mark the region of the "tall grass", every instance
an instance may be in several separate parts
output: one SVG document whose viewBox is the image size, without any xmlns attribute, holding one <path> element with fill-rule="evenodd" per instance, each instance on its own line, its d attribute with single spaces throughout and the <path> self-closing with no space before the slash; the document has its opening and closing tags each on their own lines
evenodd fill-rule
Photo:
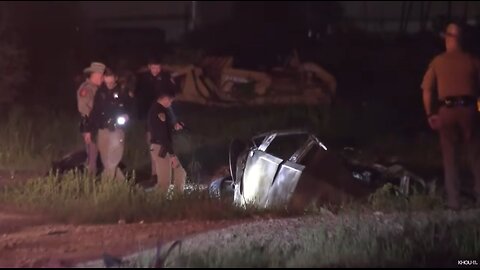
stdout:
<svg viewBox="0 0 480 270">
<path fill-rule="evenodd" d="M 179 104 L 174 108 L 180 119 L 186 123 L 189 129 L 174 134 L 176 152 L 185 169 L 195 164 L 205 170 L 211 170 L 228 162 L 228 143 L 234 138 L 248 140 L 252 135 L 276 129 L 302 128 L 311 130 L 325 143 L 330 146 L 351 146 L 350 142 L 361 142 L 357 146 L 379 155 L 396 155 L 415 162 L 430 160 L 428 165 L 439 166 L 438 149 L 429 136 L 410 140 L 402 139 L 398 133 L 381 133 L 382 127 L 375 128 L 375 123 L 383 123 L 382 116 L 369 112 L 358 113 L 355 108 L 344 105 L 338 105 L 329 111 L 320 106 L 313 107 L 301 106 L 269 106 L 250 108 L 216 108 Z M 77 150 L 84 150 L 78 127 L 78 119 L 75 114 L 64 114 L 42 109 L 20 107 L 9 112 L 5 118 L 0 119 L 0 170 L 25 170 L 48 171 L 51 162 L 59 159 L 64 155 Z M 149 170 L 149 151 L 145 136 L 145 122 L 132 119 L 127 129 L 124 155 L 122 160 L 129 170 Z"/>
<path fill-rule="evenodd" d="M 64 114 L 50 111 L 45 109 L 18 107 L 8 112 L 5 118 L 0 119 L 0 165 L 0 169 L 23 170 L 47 170 L 53 160 L 57 160 L 70 152 L 84 149 L 78 126 L 78 117 L 73 114 Z M 292 126 L 299 127 L 298 119 L 303 117 L 303 124 L 308 122 L 302 108 L 272 108 L 251 110 L 233 109 L 214 109 L 203 107 L 191 108 L 187 106 L 182 114 L 183 108 L 178 110 L 182 120 L 189 126 L 190 130 L 176 133 L 175 138 L 176 149 L 179 155 L 188 157 L 203 147 L 210 146 L 227 145 L 232 138 L 240 137 L 246 139 L 254 134 L 272 129 L 288 128 Z M 149 151 L 145 136 L 145 122 L 132 119 L 126 133 L 126 141 L 123 161 L 131 169 L 137 169 L 148 165 L 149 159 Z"/>
<path fill-rule="evenodd" d="M 61 175 L 50 173 L 49 176 L 31 180 L 26 183 L 15 186 L 9 186 L 0 191 L 0 202 L 25 211 L 41 212 L 53 219 L 63 222 L 86 223 L 109 223 L 123 220 L 130 222 L 143 220 L 148 221 L 193 219 L 210 220 L 248 217 L 261 212 L 254 209 L 249 209 L 245 211 L 235 208 L 232 204 L 218 199 L 210 198 L 207 191 L 198 189 L 189 190 L 182 195 L 174 192 L 166 194 L 162 193 L 156 188 L 146 190 L 134 184 L 134 176 L 129 176 L 127 181 L 120 181 L 105 179 L 100 180 L 80 171 L 71 171 L 65 175 Z"/>
<path fill-rule="evenodd" d="M 76 121 L 72 121 L 71 117 L 44 110 L 27 110 L 21 107 L 18 107 L 8 113 L 8 117 L 4 118 L 0 121 L 1 128 L 0 131 L 0 169 L 5 170 L 38 170 L 48 168 L 52 160 L 67 153 L 73 149 L 80 148 L 81 142 L 78 130 L 78 125 Z"/>
</svg>

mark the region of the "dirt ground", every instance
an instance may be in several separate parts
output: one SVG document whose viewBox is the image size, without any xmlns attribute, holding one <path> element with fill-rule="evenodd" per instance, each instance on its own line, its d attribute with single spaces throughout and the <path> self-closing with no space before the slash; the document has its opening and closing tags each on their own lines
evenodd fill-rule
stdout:
<svg viewBox="0 0 480 270">
<path fill-rule="evenodd" d="M 51 224 L 40 217 L 11 214 L 3 212 L 0 216 L 0 267 L 70 267 L 77 263 L 91 260 L 100 259 L 104 252 L 114 256 L 124 256 L 145 249 L 154 247 L 159 243 L 164 243 L 198 233 L 227 227 L 231 225 L 247 222 L 246 220 L 226 221 L 182 221 L 155 223 L 149 224 L 144 223 L 130 224 L 86 225 Z"/>
<path fill-rule="evenodd" d="M 166 242 L 201 232 L 222 228 L 232 225 L 247 222 L 249 220 L 207 221 L 181 221 L 144 224 L 77 225 L 67 224 L 55 224 L 41 216 L 19 213 L 5 206 L 0 206 L 0 267 L 52 267 L 59 266 L 65 267 L 72 266 L 77 263 L 101 258 L 103 252 L 116 256 L 121 256 L 156 246 L 158 242 Z M 18 172 L 0 171 L 0 187 L 7 185 L 23 182 L 32 177 L 41 175 L 41 173 L 29 172 Z M 333 162 L 315 170 L 314 175 L 319 173 L 327 178 L 349 180 L 346 171 L 342 176 L 338 175 L 340 164 Z M 338 187 L 330 186 L 326 182 L 321 185 L 312 186 L 312 182 L 305 181 L 306 189 L 316 191 L 312 195 L 319 196 L 318 191 L 322 190 L 320 197 L 325 197 L 327 193 L 338 194 Z M 215 173 L 219 175 L 227 173 L 227 168 L 221 167 Z"/>
<path fill-rule="evenodd" d="M 128 224 L 90 225 L 55 224 L 40 216 L 21 214 L 10 209 L 0 206 L 0 267 L 68 267 L 80 262 L 84 262 L 101 258 L 104 252 L 114 256 L 122 256 L 145 249 L 155 247 L 158 243 L 180 239 L 186 236 L 248 222 L 250 220 L 207 221 L 182 221 L 155 223 L 148 224 L 144 223 Z M 299 189 L 303 199 L 313 197 L 334 201 L 361 192 L 358 188 L 354 187 L 347 171 L 341 170 L 342 164 L 335 158 L 319 156 L 317 161 L 324 166 L 314 168 L 311 174 L 316 179 L 319 175 L 329 179 L 336 179 L 335 184 L 328 181 L 305 181 L 299 184 Z M 0 187 L 9 184 L 23 182 L 35 173 L 17 173 L 13 175 L 9 172 L 0 172 Z M 327 163 L 325 159 L 332 161 Z"/>
<path fill-rule="evenodd" d="M 208 221 L 178 221 L 155 223 L 118 224 L 98 225 L 87 225 L 55 224 L 41 216 L 16 212 L 3 205 L 0 209 L 0 268 L 13 267 L 68 267 L 80 262 L 84 262 L 101 258 L 104 252 L 114 256 L 124 256 L 143 249 L 155 247 L 159 243 L 164 243 L 190 235 L 226 227 L 236 224 L 247 222 L 249 220 Z M 17 173 L 13 175 L 9 172 L 0 172 L 0 187 L 14 183 L 22 182 L 36 174 L 34 173 Z"/>
</svg>

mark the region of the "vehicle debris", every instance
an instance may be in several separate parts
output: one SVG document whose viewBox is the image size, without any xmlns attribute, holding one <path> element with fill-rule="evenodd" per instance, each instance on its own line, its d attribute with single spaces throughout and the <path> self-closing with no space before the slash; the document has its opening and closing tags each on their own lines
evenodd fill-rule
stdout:
<svg viewBox="0 0 480 270">
<path fill-rule="evenodd" d="M 210 184 L 209 192 L 212 197 L 220 197 L 231 196 L 234 204 L 242 207 L 253 206 L 260 208 L 291 207 L 295 204 L 305 206 L 313 201 L 320 202 L 339 202 L 355 198 L 366 198 L 380 187 L 387 183 L 391 183 L 399 187 L 400 193 L 405 196 L 410 196 L 413 192 L 431 192 L 434 185 L 399 164 L 385 165 L 378 163 L 370 163 L 351 156 L 338 156 L 327 148 L 315 135 L 306 131 L 298 130 L 288 130 L 286 131 L 274 131 L 254 136 L 248 144 L 234 139 L 230 146 L 229 160 L 230 164 L 230 175 L 214 179 Z M 354 148 L 345 149 L 352 152 Z"/>
</svg>

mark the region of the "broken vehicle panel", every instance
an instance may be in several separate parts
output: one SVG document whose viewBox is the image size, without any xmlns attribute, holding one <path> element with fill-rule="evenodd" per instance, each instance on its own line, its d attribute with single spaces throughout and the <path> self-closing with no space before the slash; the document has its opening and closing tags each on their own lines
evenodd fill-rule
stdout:
<svg viewBox="0 0 480 270">
<path fill-rule="evenodd" d="M 234 162 L 231 162 L 231 172 L 237 172 L 231 176 L 235 179 L 234 184 L 235 188 L 234 199 L 235 204 L 241 206 L 252 205 L 261 208 L 268 208 L 281 207 L 288 204 L 302 175 L 305 165 L 301 163 L 313 152 L 320 151 L 326 151 L 326 147 L 314 136 L 304 131 L 287 131 L 285 132 L 273 132 L 259 135 L 252 138 L 250 148 L 239 154 L 234 169 L 233 166 Z M 241 145 L 238 143 L 232 143 L 231 150 L 236 146 Z M 231 152 L 230 159 L 234 161 L 235 155 Z M 283 144 L 275 142 L 283 140 Z M 292 140 L 295 136 L 297 140 Z M 235 152 L 238 153 L 238 147 Z"/>
<path fill-rule="evenodd" d="M 282 132 L 270 132 L 253 137 L 248 145 L 236 140 L 230 144 L 230 177 L 227 177 L 228 185 L 218 183 L 211 186 L 226 194 L 233 195 L 233 203 L 241 207 L 252 206 L 259 208 L 288 208 L 303 209 L 307 205 L 330 203 L 336 204 L 348 202 L 352 200 L 367 200 L 370 195 L 387 183 L 391 183 L 399 187 L 401 194 L 405 196 L 411 195 L 412 191 L 431 193 L 431 185 L 421 177 L 396 164 L 388 166 L 370 162 L 359 162 L 353 158 L 340 155 L 334 151 L 329 151 L 314 135 L 304 131 L 286 131 Z M 227 185 L 230 189 L 226 190 Z"/>
</svg>

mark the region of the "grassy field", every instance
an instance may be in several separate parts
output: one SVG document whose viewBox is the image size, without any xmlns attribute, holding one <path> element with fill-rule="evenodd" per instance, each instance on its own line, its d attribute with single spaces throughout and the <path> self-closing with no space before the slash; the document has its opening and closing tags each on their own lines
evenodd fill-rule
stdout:
<svg viewBox="0 0 480 270">
<path fill-rule="evenodd" d="M 388 126 L 389 117 L 388 112 L 377 114 L 378 108 L 360 109 L 353 109 L 348 105 L 340 104 L 328 112 L 320 107 L 290 106 L 276 106 L 236 109 L 211 108 L 179 104 L 176 108 L 177 113 L 190 129 L 175 134 L 175 148 L 185 168 L 195 159 L 206 169 L 210 170 L 227 160 L 228 144 L 232 138 L 247 139 L 256 134 L 275 129 L 302 128 L 310 130 L 332 149 L 340 149 L 345 146 L 353 146 L 379 157 L 396 156 L 412 163 L 419 163 L 430 166 L 436 166 L 440 164 L 437 139 L 430 132 L 402 135 L 402 125 Z M 0 170 L 25 170 L 47 172 L 52 161 L 60 159 L 64 155 L 83 148 L 78 128 L 78 118 L 74 115 L 50 112 L 46 110 L 33 110 L 19 107 L 7 113 L 7 117 L 0 119 Z M 123 161 L 130 170 L 148 168 L 149 156 L 144 134 L 145 122 L 132 121 L 128 127 Z"/>
<path fill-rule="evenodd" d="M 394 187 L 386 186 L 371 195 L 366 205 L 349 204 L 330 208 L 307 208 L 302 212 L 274 211 L 264 212 L 250 208 L 246 211 L 235 208 L 230 203 L 209 198 L 205 192 L 195 191 L 183 196 L 176 194 L 167 199 L 155 190 L 150 191 L 133 184 L 138 170 L 148 170 L 148 154 L 143 132 L 144 122 L 135 122 L 129 127 L 124 158 L 130 173 L 128 182 L 97 181 L 78 171 L 62 175 L 52 173 L 48 176 L 35 178 L 26 183 L 2 188 L 0 192 L 0 203 L 21 211 L 42 213 L 57 221 L 72 223 L 115 223 L 122 219 L 127 222 L 195 219 L 205 220 L 262 217 L 317 217 L 326 212 L 337 221 L 335 229 L 321 225 L 298 229 L 295 245 L 284 246 L 284 239 L 261 242 L 248 238 L 233 248 L 198 250 L 188 250 L 168 258 L 168 265 L 192 267 L 274 267 L 429 266 L 446 265 L 457 259 L 474 258 L 480 254 L 480 236 L 478 215 L 465 216 L 461 213 L 441 214 L 442 203 L 441 194 L 416 194 L 407 198 L 395 195 Z M 203 170 L 212 172 L 227 161 L 228 142 L 234 138 L 246 139 L 255 134 L 273 129 L 302 128 L 311 129 L 333 152 L 348 146 L 356 147 L 375 162 L 391 158 L 426 168 L 438 168 L 440 161 L 436 137 L 422 131 L 412 137 L 404 136 L 400 127 L 376 128 L 377 124 L 388 121 L 388 117 L 369 111 L 360 112 L 342 107 L 333 108 L 328 118 L 321 108 L 295 107 L 286 108 L 278 107 L 259 108 L 246 110 L 202 108 L 178 106 L 176 111 L 190 129 L 175 135 L 175 144 L 179 157 L 186 168 L 196 160 Z M 9 113 L 0 132 L 0 160 L 3 171 L 27 170 L 47 172 L 51 162 L 74 150 L 82 148 L 75 118 L 52 113 L 17 110 Z M 368 221 L 362 218 L 379 211 L 396 218 L 395 226 L 388 223 Z M 134 266 L 150 265 L 157 260 L 151 256 L 134 262 Z M 419 211 L 428 217 L 418 224 L 412 215 Z M 394 230 L 398 224 L 403 230 Z M 286 231 L 297 230 L 281 227 Z M 190 173 L 190 181 L 195 181 Z"/>
<path fill-rule="evenodd" d="M 439 159 L 437 141 L 429 134 L 423 134 L 410 138 L 401 135 L 398 127 L 392 127 L 388 132 L 381 124 L 389 119 L 389 115 L 375 113 L 380 109 L 362 110 L 341 103 L 329 111 L 321 107 L 291 106 L 276 106 L 236 109 L 212 108 L 180 104 L 175 107 L 178 117 L 186 123 L 188 129 L 175 134 L 175 149 L 183 165 L 187 169 L 189 182 L 210 182 L 208 176 L 228 162 L 228 144 L 234 138 L 246 140 L 256 134 L 271 130 L 294 128 L 302 128 L 312 131 L 333 151 L 341 150 L 344 146 L 352 146 L 361 150 L 365 156 L 371 156 L 373 162 L 392 157 L 404 162 L 426 167 L 438 167 Z M 35 171 L 42 175 L 49 171 L 51 162 L 70 152 L 84 149 L 78 129 L 78 119 L 71 115 L 22 108 L 9 111 L 8 116 L 1 121 L 3 127 L 0 131 L 0 169 L 8 171 Z M 54 207 L 65 199 L 69 209 L 75 209 L 77 203 L 85 203 L 85 209 L 103 204 L 95 196 L 103 189 L 102 184 L 96 184 L 79 173 L 69 175 L 63 178 L 52 172 L 51 176 L 30 182 L 25 188 L 29 191 L 24 193 L 19 187 L 15 191 L 12 200 L 20 205 L 24 202 Z M 144 133 L 145 123 L 140 121 L 132 121 L 128 127 L 123 160 L 131 176 L 137 177 L 143 172 L 149 172 L 149 155 Z M 112 190 L 122 190 L 125 197 L 116 201 L 126 204 L 109 208 L 116 209 L 131 208 L 131 214 L 124 214 L 130 218 L 136 218 L 134 204 L 126 203 L 132 196 L 141 201 L 145 195 L 135 188 L 114 184 Z M 91 217 L 77 217 L 83 221 L 89 220 L 100 221 L 97 216 L 110 216 L 100 213 L 92 213 Z M 107 221 L 116 221 L 122 211 L 114 210 Z M 111 191 L 107 190 L 103 196 L 108 200 Z M 107 202 L 112 206 L 118 202 Z M 42 198 L 50 198 L 54 203 Z M 48 192 L 49 196 L 45 196 L 44 192 Z"/>
<path fill-rule="evenodd" d="M 52 175 L 31 180 L 25 184 L 5 188 L 0 194 L 0 200 L 2 204 L 9 205 L 16 209 L 23 211 L 41 213 L 54 220 L 69 223 L 115 223 L 122 219 L 126 222 L 177 220 L 215 220 L 248 217 L 258 213 L 258 211 L 243 211 L 235 208 L 230 204 L 209 197 L 206 192 L 194 189 L 185 194 L 180 195 L 173 192 L 168 195 L 160 193 L 157 189 L 147 190 L 139 186 L 132 184 L 133 180 L 128 182 L 110 181 L 106 179 L 101 181 L 91 177 L 83 172 L 72 172 L 64 176 Z"/>
</svg>

